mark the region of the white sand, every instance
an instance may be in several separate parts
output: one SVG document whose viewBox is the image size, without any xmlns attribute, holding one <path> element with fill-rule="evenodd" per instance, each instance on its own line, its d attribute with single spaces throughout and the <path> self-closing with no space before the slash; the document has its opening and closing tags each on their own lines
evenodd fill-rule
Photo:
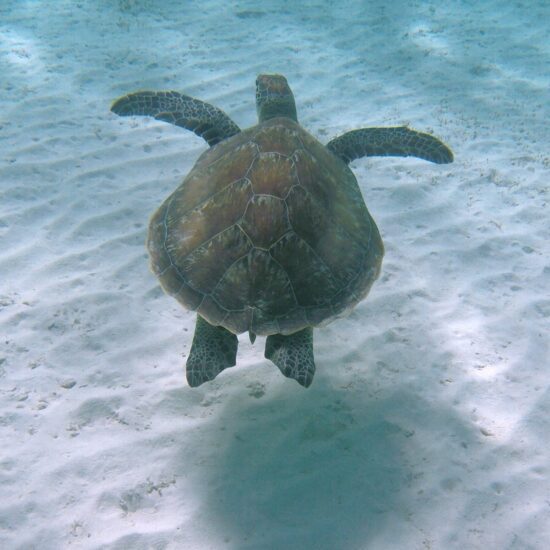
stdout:
<svg viewBox="0 0 550 550">
<path fill-rule="evenodd" d="M 431 2 L 315 2 L 297 9 L 292 2 L 3 0 L 0 6 L 0 494 L 0 549 L 116 548 L 121 549 L 545 549 L 550 547 L 549 419 L 550 233 L 548 196 L 550 131 L 549 2 Z M 430 131 L 451 145 L 457 158 L 453 165 L 438 166 L 414 159 L 364 159 L 351 164 L 387 247 L 383 273 L 368 298 L 348 317 L 316 332 L 317 375 L 308 391 L 284 377 L 263 356 L 263 337 L 253 346 L 242 336 L 237 366 L 197 390 L 187 387 L 183 369 L 195 318 L 162 293 L 149 269 L 144 243 L 148 217 L 191 168 L 206 144 L 188 131 L 143 118 L 121 119 L 108 112 L 111 100 L 136 89 L 177 89 L 219 105 L 243 128 L 255 123 L 254 80 L 257 72 L 285 72 L 295 92 L 301 123 L 323 141 L 357 126 L 404 124 Z"/>
</svg>

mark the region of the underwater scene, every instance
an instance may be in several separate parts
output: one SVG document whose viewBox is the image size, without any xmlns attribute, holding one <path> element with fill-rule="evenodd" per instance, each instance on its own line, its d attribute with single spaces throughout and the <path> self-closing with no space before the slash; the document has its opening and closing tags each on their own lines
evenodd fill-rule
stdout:
<svg viewBox="0 0 550 550">
<path fill-rule="evenodd" d="M 1 0 L 0 11 L 0 539 L 1 549 L 312 550 L 544 550 L 550 547 L 550 345 L 550 3 L 546 1 L 474 1 L 274 0 Z"/>
</svg>

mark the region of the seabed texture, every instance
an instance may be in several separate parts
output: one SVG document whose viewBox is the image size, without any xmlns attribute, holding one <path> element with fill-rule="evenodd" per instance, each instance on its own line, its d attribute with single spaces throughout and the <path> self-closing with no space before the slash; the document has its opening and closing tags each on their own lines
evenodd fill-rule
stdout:
<svg viewBox="0 0 550 550">
<path fill-rule="evenodd" d="M 550 547 L 549 417 L 550 251 L 549 197 L 550 105 L 549 2 L 319 1 L 90 1 L 2 0 L 0 10 L 0 548 L 4 549 L 50 549 L 329 550 L 446 549 L 544 550 Z M 345 131 L 364 126 L 405 125 L 435 134 L 453 148 L 455 163 L 436 165 L 410 158 L 369 158 L 350 164 L 387 247 L 382 274 L 368 297 L 347 317 L 315 331 L 316 377 L 307 391 L 263 358 L 265 338 L 241 336 L 237 365 L 196 390 L 185 384 L 184 367 L 196 318 L 163 293 L 149 269 L 144 243 L 149 216 L 178 185 L 207 144 L 176 126 L 144 118 L 119 118 L 108 110 L 113 99 L 137 89 L 175 89 L 224 109 L 242 129 L 255 124 L 254 83 L 257 73 L 284 72 L 294 90 L 301 124 L 324 143 Z"/>
</svg>

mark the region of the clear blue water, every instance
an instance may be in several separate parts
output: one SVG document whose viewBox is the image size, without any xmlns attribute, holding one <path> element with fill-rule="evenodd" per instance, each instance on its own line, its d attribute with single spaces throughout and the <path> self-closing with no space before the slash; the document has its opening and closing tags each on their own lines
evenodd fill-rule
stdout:
<svg viewBox="0 0 550 550">
<path fill-rule="evenodd" d="M 300 549 L 471 548 L 542 549 L 548 547 L 548 433 L 549 231 L 547 210 L 549 170 L 550 6 L 548 2 L 325 2 L 165 1 L 3 1 L 0 5 L 0 371 L 1 488 L 0 547 L 11 548 L 163 548 L 293 548 Z M 323 141 L 358 126 L 407 124 L 437 134 L 454 148 L 455 164 L 441 169 L 399 159 L 364 160 L 351 165 L 387 245 L 384 270 L 370 297 L 349 317 L 315 333 L 318 373 L 310 390 L 284 385 L 263 359 L 262 346 L 243 343 L 239 365 L 214 385 L 193 391 L 184 384 L 183 367 L 195 320 L 162 293 L 148 269 L 144 243 L 148 217 L 206 150 L 202 140 L 175 127 L 144 120 L 121 120 L 108 112 L 112 99 L 138 89 L 175 89 L 218 105 L 243 128 L 255 124 L 254 79 L 261 72 L 284 72 L 294 90 L 301 124 Z"/>
</svg>

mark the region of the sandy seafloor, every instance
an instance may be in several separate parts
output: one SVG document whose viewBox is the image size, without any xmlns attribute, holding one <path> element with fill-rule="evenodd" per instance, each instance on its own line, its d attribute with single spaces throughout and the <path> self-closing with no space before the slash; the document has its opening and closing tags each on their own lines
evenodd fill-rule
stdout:
<svg viewBox="0 0 550 550">
<path fill-rule="evenodd" d="M 49 2 L 3 0 L 0 6 L 0 548 L 5 549 L 500 549 L 545 549 L 550 547 L 550 446 L 549 405 L 550 264 L 549 171 L 550 6 L 548 2 L 357 2 L 295 2 L 86 0 Z M 146 118 L 118 118 L 108 111 L 112 99 L 136 89 L 176 89 L 221 106 L 242 128 L 255 124 L 254 81 L 259 72 L 284 72 L 296 95 L 300 123 L 323 141 L 361 125 L 407 125 L 436 134 L 454 149 L 455 164 L 441 166 L 406 158 L 362 159 L 351 164 L 387 247 L 383 272 L 368 298 L 349 316 L 315 332 L 317 371 L 313 385 L 306 391 L 263 358 L 264 337 L 252 346 L 242 334 L 237 366 L 196 390 L 186 386 L 184 368 L 195 318 L 162 292 L 149 267 L 144 243 L 149 216 L 191 168 L 206 144 L 188 131 Z"/>
</svg>

